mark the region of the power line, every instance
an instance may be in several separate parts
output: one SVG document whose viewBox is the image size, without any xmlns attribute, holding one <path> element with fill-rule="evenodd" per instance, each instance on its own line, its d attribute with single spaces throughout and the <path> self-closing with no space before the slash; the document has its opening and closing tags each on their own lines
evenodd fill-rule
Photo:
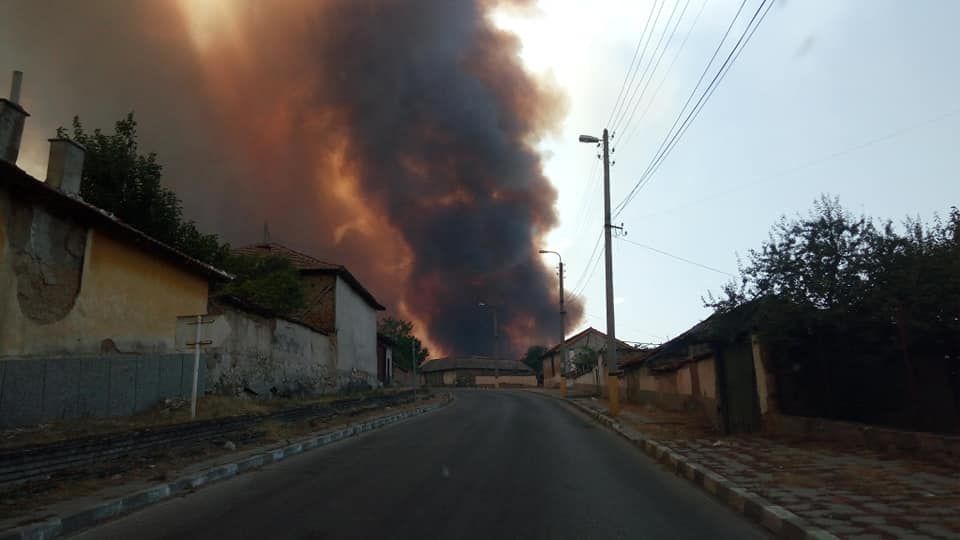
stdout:
<svg viewBox="0 0 960 540">
<path fill-rule="evenodd" d="M 643 121 L 659 93 L 674 67 L 692 33 L 709 0 L 704 0 L 686 33 L 676 53 L 672 58 L 671 62 L 640 115 L 636 124 L 641 125 Z M 626 145 L 636 131 L 635 129 L 626 133 L 622 133 L 616 146 Z"/>
<path fill-rule="evenodd" d="M 614 119 L 613 124 L 610 128 L 610 132 L 614 132 L 619 128 L 620 124 L 626 116 L 634 95 L 636 95 L 636 89 L 640 87 L 653 59 L 653 54 L 656 53 L 656 46 L 650 56 L 651 62 L 647 62 L 647 68 L 644 69 L 637 86 L 633 86 L 633 82 L 637 75 L 640 71 L 640 67 L 643 62 L 643 58 L 647 53 L 647 48 L 652 40 L 654 32 L 660 19 L 660 14 L 663 13 L 663 6 L 667 5 L 667 0 L 663 0 L 653 20 L 653 26 L 650 27 L 650 32 L 647 36 L 647 41 L 643 46 L 643 51 L 640 55 L 640 59 L 627 87 L 627 91 L 624 96 L 630 95 L 630 99 L 625 99 L 621 104 L 620 115 Z M 673 14 L 677 9 L 677 5 L 675 2 L 673 9 L 670 13 L 670 18 L 673 18 Z M 665 35 L 670 24 L 669 19 L 663 31 Z M 633 92 L 629 91 L 633 87 Z"/>
<path fill-rule="evenodd" d="M 689 264 L 734 278 L 736 278 L 736 275 L 686 258 L 678 256 L 651 246 L 633 241 L 623 237 L 619 237 L 620 240 L 634 245 L 660 254 Z"/>
<path fill-rule="evenodd" d="M 706 104 L 742 49 L 749 41 L 756 29 L 762 22 L 773 4 L 773 0 L 763 0 L 760 4 L 738 40 L 726 58 L 677 131 L 665 139 L 653 161 L 648 166 L 637 182 L 625 198 L 616 206 L 615 215 L 619 215 L 658 168 L 669 154 Z M 739 10 L 728 30 L 729 31 L 739 14 Z M 677 125 L 676 120 L 671 130 Z M 766 11 L 761 12 L 766 5 Z M 726 32 L 721 44 L 726 38 Z"/>
<path fill-rule="evenodd" d="M 610 125 L 619 108 L 621 99 L 624 91 L 628 86 L 627 82 L 630 77 L 631 73 L 636 62 L 650 22 L 655 8 L 657 4 L 656 0 L 651 5 L 651 9 L 646 20 L 645 24 L 637 43 L 631 63 L 626 73 L 617 98 L 606 125 Z"/>
<path fill-rule="evenodd" d="M 833 152 L 807 161 L 797 165 L 740 185 L 664 210 L 639 216 L 640 219 L 671 213 L 677 210 L 715 199 L 756 185 L 774 180 L 851 153 L 865 149 L 877 144 L 956 115 L 960 114 L 960 107 L 935 116 L 897 129 L 880 136 Z"/>
<path fill-rule="evenodd" d="M 571 290 L 576 294 L 580 294 L 576 292 L 580 287 L 590 270 L 590 268 L 593 263 L 595 255 L 597 255 L 600 244 L 603 238 L 603 234 L 602 232 L 598 235 L 590 254 L 587 258 L 587 263 Z"/>
<path fill-rule="evenodd" d="M 662 49 L 660 47 L 670 27 L 671 22 L 679 4 L 679 0 L 674 5 L 666 24 L 643 75 L 641 75 L 640 83 L 636 86 L 627 106 L 629 109 L 632 102 L 633 106 L 626 118 L 626 120 L 618 129 L 622 132 L 627 132 L 631 126 L 631 123 L 636 112 L 643 100 L 649 86 L 661 64 L 662 59 L 674 38 L 691 0 L 685 0 L 684 5 L 672 29 L 667 40 Z M 653 69 L 650 71 L 645 83 L 643 81 L 646 75 L 647 71 L 652 65 Z M 639 96 L 634 103 L 633 99 L 640 89 Z M 653 59 L 653 55 L 656 55 L 656 60 Z M 660 51 L 658 56 L 657 54 L 658 49 Z M 642 83 L 642 91 L 640 88 Z"/>
</svg>

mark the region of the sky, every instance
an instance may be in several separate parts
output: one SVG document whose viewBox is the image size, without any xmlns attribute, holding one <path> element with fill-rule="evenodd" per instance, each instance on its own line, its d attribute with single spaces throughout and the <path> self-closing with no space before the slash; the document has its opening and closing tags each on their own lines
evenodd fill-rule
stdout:
<svg viewBox="0 0 960 540">
<path fill-rule="evenodd" d="M 760 246 L 778 217 L 806 214 L 820 194 L 835 195 L 848 210 L 898 222 L 907 216 L 945 215 L 960 199 L 960 73 L 954 68 L 960 40 L 954 21 L 960 20 L 960 3 L 945 1 L 780 0 L 774 6 L 701 113 L 646 186 L 614 222 L 622 222 L 628 236 L 613 241 L 614 278 L 617 336 L 630 341 L 659 343 L 676 336 L 710 314 L 700 298 L 708 291 L 717 291 L 730 277 L 624 241 L 639 243 L 735 275 L 739 257 Z M 587 260 L 602 229 L 602 183 L 594 147 L 576 142 L 582 132 L 599 136 L 614 106 L 651 7 L 651 1 L 594 1 L 541 0 L 536 10 L 497 12 L 496 23 L 520 35 L 523 61 L 530 70 L 558 85 L 568 96 L 568 113 L 559 130 L 540 143 L 548 178 L 558 188 L 560 224 L 549 236 L 548 248 L 563 253 L 568 288 L 581 284 L 586 316 L 581 325 L 606 329 L 603 261 L 590 274 Z M 629 129 L 617 134 L 611 178 L 612 202 L 619 203 L 644 171 L 697 81 L 737 9 L 740 1 L 691 0 L 647 92 Z M 652 40 L 655 45 L 674 2 L 666 0 Z M 760 0 L 749 0 L 740 21 L 755 10 Z M 680 46 L 687 31 L 690 37 L 681 51 Z"/>
<path fill-rule="evenodd" d="M 628 235 L 613 242 L 617 337 L 634 342 L 659 343 L 676 336 L 710 314 L 700 297 L 721 287 L 737 270 L 737 258 L 760 246 L 778 217 L 806 213 L 821 194 L 836 195 L 849 210 L 887 219 L 944 214 L 959 201 L 960 73 L 955 69 L 960 3 L 946 0 L 777 0 L 706 106 L 659 169 L 617 218 Z M 117 17 L 86 12 L 32 21 L 34 1 L 18 3 L 20 13 L 0 20 L 0 74 L 18 68 L 26 70 L 24 94 L 29 112 L 20 166 L 42 178 L 49 132 L 76 113 L 101 126 L 136 108 L 144 147 L 158 150 L 189 217 L 203 224 L 220 223 L 258 235 L 264 218 L 253 207 L 201 206 L 243 173 L 233 155 L 243 153 L 249 126 L 204 132 L 197 128 L 249 111 L 254 127 L 261 119 L 275 129 L 297 124 L 278 111 L 280 99 L 307 100 L 312 94 L 298 63 L 257 64 L 241 54 L 220 56 L 216 62 L 198 63 L 195 57 L 169 55 L 161 61 L 143 61 L 190 40 L 199 52 L 212 51 L 211 35 L 232 38 L 239 23 L 231 0 L 183 0 L 197 26 L 178 30 L 178 20 L 155 19 L 143 30 Z M 613 131 L 612 201 L 619 204 L 642 174 L 697 81 L 740 4 L 740 0 L 535 0 L 533 7 L 498 7 L 491 16 L 498 27 L 517 34 L 523 66 L 547 87 L 562 93 L 563 116 L 546 131 L 533 130 L 546 178 L 557 191 L 558 226 L 545 237 L 542 248 L 561 252 L 565 261 L 568 296 L 577 295 L 586 303 L 581 327 L 606 328 L 603 264 L 588 265 L 602 229 L 601 179 L 596 147 L 576 142 L 580 134 L 600 135 L 612 116 L 631 61 L 650 14 L 658 13 L 650 49 L 663 51 L 661 63 L 641 55 L 640 65 L 653 65 L 651 82 L 631 121 Z M 271 217 L 271 230 L 290 237 L 303 209 Z M 251 88 L 225 84 L 210 92 L 216 74 L 238 72 Z M 762 0 L 747 0 L 730 36 L 736 37 Z M 276 19 L 291 25 L 291 35 L 312 35 L 291 9 Z M 99 27 L 110 28 L 111 39 L 85 39 L 71 47 L 70 39 Z M 680 21 L 668 48 L 654 48 L 668 21 Z M 289 147 L 263 145 L 277 161 L 291 159 Z M 263 50 L 298 41 L 270 33 Z M 272 77 L 287 77 L 300 83 L 284 90 Z M 293 159 L 308 157 L 315 151 L 305 145 Z M 172 128 L 183 136 L 172 142 L 164 139 Z M 217 176 L 225 183 L 203 183 L 196 179 Z M 544 256 L 543 264 L 554 267 L 556 258 Z M 36 103 L 39 88 L 44 90 L 45 103 Z M 25 24 L 44 25 L 24 33 Z M 163 118 L 166 132 L 154 129 Z"/>
</svg>

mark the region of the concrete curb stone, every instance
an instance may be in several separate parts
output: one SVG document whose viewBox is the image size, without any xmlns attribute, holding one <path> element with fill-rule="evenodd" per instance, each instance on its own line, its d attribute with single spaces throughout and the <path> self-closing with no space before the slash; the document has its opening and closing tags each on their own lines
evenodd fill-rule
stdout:
<svg viewBox="0 0 960 540">
<path fill-rule="evenodd" d="M 310 450 L 326 446 L 352 436 L 371 431 L 441 408 L 452 402 L 452 395 L 448 393 L 448 399 L 440 403 L 419 407 L 409 411 L 379 417 L 335 431 L 311 437 L 278 449 L 251 456 L 241 461 L 213 467 L 204 471 L 178 478 L 168 483 L 161 484 L 92 506 L 65 516 L 57 516 L 44 521 L 0 532 L 0 540 L 44 540 L 73 534 L 124 514 L 142 509 L 170 498 L 216 482 L 234 477 L 244 472 L 252 471 Z"/>
<path fill-rule="evenodd" d="M 781 506 L 775 505 L 755 494 L 743 489 L 721 476 L 674 452 L 664 445 L 638 434 L 627 433 L 618 422 L 604 414 L 574 400 L 560 398 L 549 394 L 541 394 L 569 403 L 632 443 L 653 459 L 666 466 L 677 475 L 685 478 L 712 495 L 739 513 L 756 522 L 778 537 L 793 540 L 837 540 L 836 536 L 821 528 L 811 525 L 799 516 Z"/>
</svg>

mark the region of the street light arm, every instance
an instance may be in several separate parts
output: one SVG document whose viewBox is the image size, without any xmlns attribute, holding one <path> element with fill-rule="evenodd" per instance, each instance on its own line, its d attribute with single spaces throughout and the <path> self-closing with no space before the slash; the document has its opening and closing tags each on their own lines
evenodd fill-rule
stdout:
<svg viewBox="0 0 960 540">
<path fill-rule="evenodd" d="M 562 264 L 562 257 L 560 253 L 555 251 L 549 250 L 544 250 L 542 249 L 538 251 L 541 254 L 553 254 L 557 256 L 561 264 Z"/>
</svg>

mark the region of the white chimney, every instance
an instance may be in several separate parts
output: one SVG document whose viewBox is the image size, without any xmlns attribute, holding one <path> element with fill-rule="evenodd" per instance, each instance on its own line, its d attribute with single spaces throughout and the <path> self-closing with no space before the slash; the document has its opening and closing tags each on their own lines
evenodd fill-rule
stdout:
<svg viewBox="0 0 960 540">
<path fill-rule="evenodd" d="M 16 165 L 25 121 L 29 114 L 19 105 L 20 92 L 22 80 L 22 71 L 13 71 L 10 99 L 0 98 L 0 159 Z"/>
<path fill-rule="evenodd" d="M 68 195 L 79 197 L 85 152 L 84 148 L 79 144 L 67 138 L 55 138 L 50 140 L 50 151 L 48 163 L 46 183 Z"/>
</svg>

